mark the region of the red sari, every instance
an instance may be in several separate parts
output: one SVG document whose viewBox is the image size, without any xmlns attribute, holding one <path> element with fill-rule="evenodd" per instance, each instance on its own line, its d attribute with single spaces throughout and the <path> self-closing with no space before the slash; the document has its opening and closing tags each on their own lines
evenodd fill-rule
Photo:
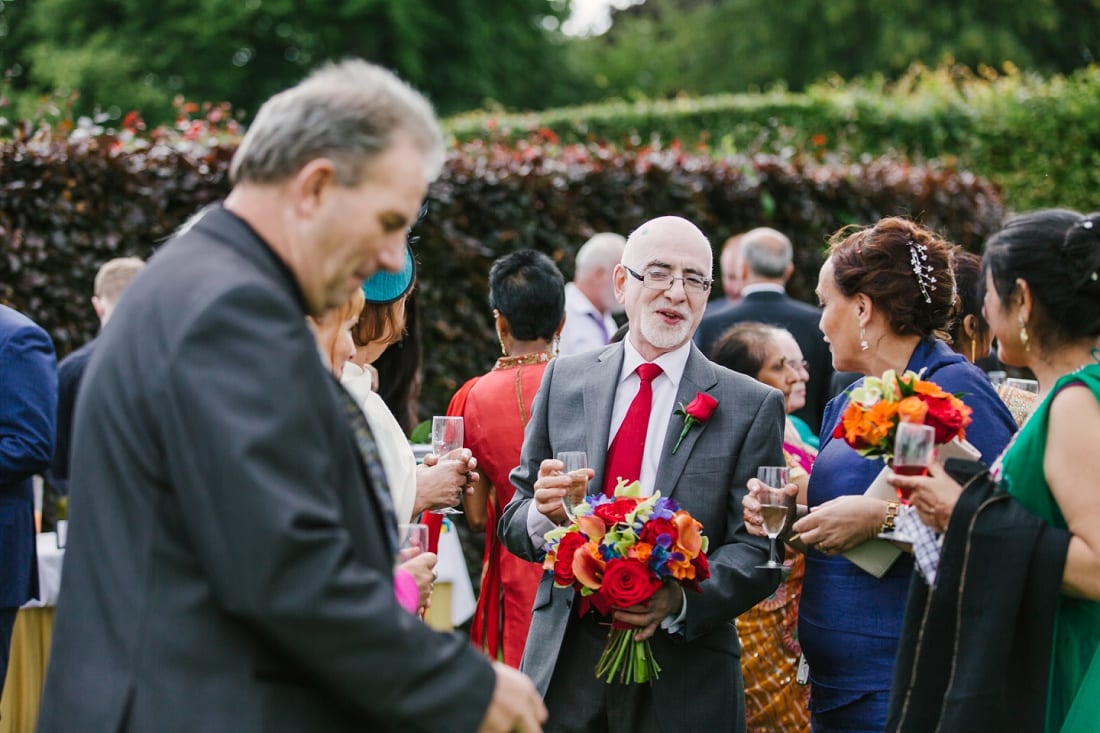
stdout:
<svg viewBox="0 0 1100 733">
<path fill-rule="evenodd" d="M 530 418 L 530 407 L 539 386 L 549 355 L 541 354 L 501 358 L 495 367 L 468 388 L 464 387 L 454 398 L 447 413 L 463 415 L 465 434 L 464 444 L 478 460 L 478 468 L 494 487 L 488 498 L 481 588 L 471 629 L 471 639 L 493 659 L 501 659 L 508 665 L 518 668 L 528 633 L 536 590 L 543 573 L 542 566 L 520 559 L 503 547 L 495 531 L 504 506 L 511 500 L 514 490 L 508 478 L 511 470 L 519 465 L 524 429 Z"/>
</svg>

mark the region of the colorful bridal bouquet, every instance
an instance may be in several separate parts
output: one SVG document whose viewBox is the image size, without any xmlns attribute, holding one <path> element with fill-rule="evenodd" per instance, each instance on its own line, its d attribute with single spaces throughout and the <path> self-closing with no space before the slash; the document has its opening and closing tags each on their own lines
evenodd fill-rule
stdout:
<svg viewBox="0 0 1100 733">
<path fill-rule="evenodd" d="M 553 572 L 556 587 L 577 589 L 581 597 L 578 611 L 582 615 L 592 608 L 607 617 L 614 611 L 645 603 L 671 578 L 685 588 L 700 591 L 699 582 L 710 576 L 706 554 L 708 539 L 701 533 L 702 525 L 673 501 L 655 492 L 651 497 L 641 497 L 640 484 L 620 481 L 612 497 L 591 495 L 573 509 L 575 518 L 569 525 L 556 528 L 545 535 L 550 547 L 543 566 Z M 637 628 L 613 621 L 606 646 L 596 669 L 596 677 L 607 682 L 644 683 L 658 678 L 660 668 L 652 653 L 649 641 L 638 642 L 633 639 Z"/>
<path fill-rule="evenodd" d="M 970 424 L 972 410 L 956 395 L 949 394 L 933 382 L 921 379 L 921 373 L 907 371 L 900 375 L 889 369 L 881 378 L 866 377 L 860 387 L 849 390 L 849 404 L 834 431 L 833 438 L 842 438 L 859 453 L 868 458 L 883 457 L 892 458 L 897 427 L 900 422 L 910 422 L 932 426 L 935 430 L 935 444 L 945 444 L 956 439 L 965 440 L 965 427 Z"/>
</svg>

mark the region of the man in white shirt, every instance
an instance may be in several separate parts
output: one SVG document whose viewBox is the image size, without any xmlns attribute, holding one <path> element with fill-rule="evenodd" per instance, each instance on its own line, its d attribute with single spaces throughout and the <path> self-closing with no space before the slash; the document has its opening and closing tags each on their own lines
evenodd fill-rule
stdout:
<svg viewBox="0 0 1100 733">
<path fill-rule="evenodd" d="M 566 320 L 559 339 L 559 355 L 576 354 L 606 345 L 618 327 L 612 315 L 617 309 L 612 274 L 614 269 L 620 262 L 626 240 L 620 235 L 612 233 L 600 233 L 593 236 L 578 250 L 575 261 L 575 272 L 573 280 L 565 286 L 566 299 L 565 304 Z"/>
<path fill-rule="evenodd" d="M 552 574 L 545 575 L 536 596 L 531 627 L 521 666 L 543 694 L 550 714 L 546 731 L 578 730 L 641 733 L 660 730 L 745 730 L 739 642 L 731 620 L 776 589 L 780 574 L 755 568 L 766 559 L 767 545 L 747 535 L 740 514 L 745 485 L 761 465 L 783 465 L 784 402 L 779 392 L 708 361 L 690 340 L 702 316 L 711 282 L 712 256 L 706 237 L 689 220 L 664 216 L 644 224 L 629 237 L 620 264 L 614 270 L 615 297 L 624 304 L 632 326 L 624 341 L 599 350 L 553 360 L 547 368 L 528 423 L 519 466 L 510 474 L 517 493 L 504 511 L 498 531 L 510 551 L 535 562 L 545 556 L 544 532 L 566 519 L 561 504 L 570 477 L 561 475 L 557 452 L 585 450 L 594 473 L 588 492 L 602 492 L 618 478 L 639 480 L 646 494 L 656 489 L 671 497 L 701 522 L 710 542 L 708 556 L 711 574 L 699 593 L 685 593 L 674 582 L 661 587 L 647 604 L 614 610 L 614 620 L 639 627 L 638 640 L 649 638 L 662 674 L 651 686 L 597 682 L 593 670 L 606 641 L 609 619 L 577 615 L 572 588 L 554 588 Z M 675 408 L 702 393 L 718 401 L 710 418 L 690 428 L 674 453 L 673 448 L 685 424 Z M 642 426 L 631 453 L 637 458 L 633 472 L 621 468 L 619 431 L 630 422 Z M 649 391 L 648 417 L 632 403 Z"/>
</svg>

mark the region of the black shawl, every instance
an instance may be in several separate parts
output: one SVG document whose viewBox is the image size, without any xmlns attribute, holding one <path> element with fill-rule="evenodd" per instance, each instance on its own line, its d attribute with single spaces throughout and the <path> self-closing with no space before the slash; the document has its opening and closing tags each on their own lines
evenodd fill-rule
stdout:
<svg viewBox="0 0 1100 733">
<path fill-rule="evenodd" d="M 934 731 L 1039 731 L 1043 728 L 1054 620 L 1070 533 L 1051 527 L 999 490 L 983 466 L 978 462 L 950 460 L 946 468 L 965 487 L 948 525 L 934 588 L 930 589 L 918 572 L 914 572 L 895 669 L 887 729 L 889 733 L 930 733 Z"/>
</svg>

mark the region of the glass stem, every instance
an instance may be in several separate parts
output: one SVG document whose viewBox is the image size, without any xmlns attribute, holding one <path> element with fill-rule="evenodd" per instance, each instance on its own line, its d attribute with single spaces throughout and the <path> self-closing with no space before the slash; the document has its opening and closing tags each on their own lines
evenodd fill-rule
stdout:
<svg viewBox="0 0 1100 733">
<path fill-rule="evenodd" d="M 778 564 L 776 557 L 776 537 L 769 537 L 770 543 L 769 564 L 773 566 Z"/>
</svg>

